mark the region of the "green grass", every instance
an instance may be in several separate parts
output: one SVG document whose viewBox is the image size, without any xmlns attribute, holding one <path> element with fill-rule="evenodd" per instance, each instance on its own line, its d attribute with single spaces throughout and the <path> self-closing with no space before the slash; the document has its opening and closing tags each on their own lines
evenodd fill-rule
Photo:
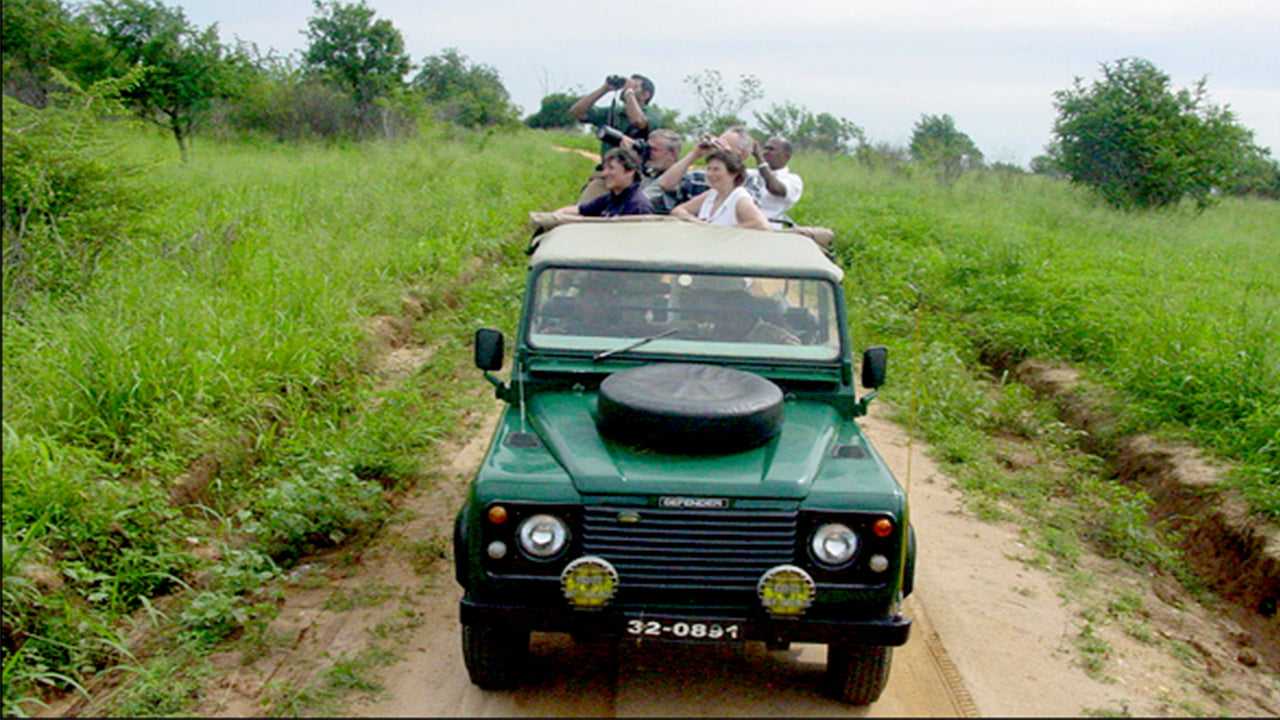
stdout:
<svg viewBox="0 0 1280 720">
<path fill-rule="evenodd" d="M 574 196 L 591 163 L 551 146 L 591 147 L 591 140 L 544 133 L 470 135 L 427 128 L 416 141 L 327 146 L 196 143 L 188 165 L 176 162 L 169 137 L 121 131 L 124 155 L 147 167 L 153 212 L 103 256 L 92 284 L 77 297 L 30 297 L 20 313 L 4 315 L 4 713 L 32 712 L 43 691 L 91 687 L 107 668 L 129 668 L 139 684 L 120 693 L 111 714 L 181 713 L 156 693 L 167 685 L 195 692 L 174 645 L 137 657 L 121 638 L 141 616 L 195 654 L 237 635 L 265 643 L 275 578 L 306 552 L 366 536 L 388 518 L 390 493 L 432 478 L 425 467 L 438 440 L 453 433 L 484 383 L 470 369 L 470 334 L 480 325 L 512 329 L 523 275 L 526 211 L 556 208 Z M 1123 427 L 1190 437 L 1243 467 L 1236 479 L 1259 512 L 1280 518 L 1280 411 L 1277 328 L 1280 205 L 1229 200 L 1205 214 L 1118 215 L 1063 185 L 1035 177 L 973 176 L 942 187 L 931 176 L 869 169 L 846 159 L 802 155 L 792 163 L 807 180 L 797 219 L 834 228 L 859 343 L 889 345 L 895 361 L 885 399 L 909 411 L 909 424 L 927 435 L 985 516 L 1002 519 L 1029 512 L 1042 528 L 1034 542 L 1045 564 L 1069 562 L 1087 541 L 1138 563 L 1164 563 L 1158 534 L 1144 528 L 1145 498 L 1096 480 L 1097 460 L 1071 456 L 1072 432 L 1015 385 L 987 381 L 983 359 L 1031 357 L 1071 361 L 1120 394 Z M 416 374 L 389 384 L 370 373 L 369 320 L 384 313 L 405 318 L 410 338 L 435 352 Z M 319 687 L 279 688 L 277 708 L 291 712 L 343 689 L 372 689 L 355 666 L 342 665 Z M 993 460 L 995 431 L 1033 445 L 1055 472 L 1027 468 L 1007 476 Z M 194 505 L 169 500 L 175 479 L 209 456 L 219 468 Z M 434 542 L 414 548 L 415 566 L 425 570 L 441 552 Z M 157 598 L 171 592 L 182 599 L 162 613 Z"/>
<path fill-rule="evenodd" d="M 513 277 L 518 277 L 527 240 L 526 212 L 560 205 L 590 169 L 585 158 L 550 150 L 558 136 L 532 134 L 453 137 L 431 129 L 414 142 L 339 146 L 196 145 L 191 164 L 154 165 L 150 182 L 164 192 L 140 231 L 103 258 L 92 286 L 78 298 L 34 299 L 4 323 L 4 714 L 22 714 L 43 688 L 77 686 L 124 659 L 121 623 L 155 596 L 186 588 L 197 574 L 213 572 L 217 585 L 189 594 L 186 609 L 170 618 L 187 638 L 206 645 L 263 619 L 260 590 L 283 568 L 314 548 L 343 543 L 371 530 L 387 516 L 384 490 L 417 482 L 424 459 L 467 407 L 455 379 L 470 361 L 468 343 L 475 325 L 504 325 L 514 313 Z M 421 372 L 388 388 L 369 373 L 367 322 L 378 314 L 400 315 L 405 294 L 420 304 L 413 339 L 439 349 Z M 216 476 L 193 507 L 170 503 L 171 482 L 208 454 L 219 461 Z M 206 544 L 231 542 L 263 560 L 238 566 L 195 556 L 190 539 Z M 152 159 L 166 137 L 130 135 L 126 152 Z"/>
<path fill-rule="evenodd" d="M 852 313 L 864 342 L 889 344 L 901 359 L 886 396 L 898 400 L 907 392 L 925 393 L 913 402 L 931 432 L 945 434 L 947 425 L 972 419 L 983 403 L 965 386 L 983 359 L 1015 360 L 1028 357 L 1071 362 L 1122 396 L 1120 431 L 1145 431 L 1189 438 L 1240 466 L 1234 478 L 1259 514 L 1280 520 L 1280 252 L 1274 229 L 1280 226 L 1280 203 L 1230 199 L 1201 215 L 1185 209 L 1161 213 L 1131 214 L 1113 212 L 1062 184 L 1036 176 L 970 175 L 947 187 L 907 173 L 867 169 L 845 158 L 806 157 L 794 164 L 806 178 L 807 193 L 796 213 L 800 221 L 837 229 L 837 256 L 847 269 Z M 915 367 L 931 380 L 906 381 Z"/>
</svg>

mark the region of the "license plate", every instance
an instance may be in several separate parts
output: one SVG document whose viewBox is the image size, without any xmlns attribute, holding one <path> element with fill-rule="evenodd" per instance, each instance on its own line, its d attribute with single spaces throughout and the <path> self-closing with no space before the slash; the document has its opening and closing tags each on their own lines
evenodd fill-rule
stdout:
<svg viewBox="0 0 1280 720">
<path fill-rule="evenodd" d="M 625 624 L 625 632 L 627 636 L 642 639 L 699 641 L 708 642 L 733 642 L 742 640 L 741 629 L 738 624 L 664 618 L 662 619 L 628 619 Z"/>
</svg>

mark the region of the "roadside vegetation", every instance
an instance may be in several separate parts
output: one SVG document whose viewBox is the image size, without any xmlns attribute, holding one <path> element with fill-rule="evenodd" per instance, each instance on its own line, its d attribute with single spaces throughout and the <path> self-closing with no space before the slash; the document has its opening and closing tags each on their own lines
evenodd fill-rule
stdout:
<svg viewBox="0 0 1280 720">
<path fill-rule="evenodd" d="M 468 373 L 470 333 L 480 325 L 511 327 L 527 242 L 526 212 L 560 207 L 577 192 L 590 163 L 553 147 L 597 148 L 591 136 L 527 128 L 559 126 L 566 93 L 553 93 L 522 126 L 495 71 L 452 49 L 424 61 L 412 83 L 397 31 L 362 4 L 317 3 L 305 63 L 226 46 L 161 3 L 129 0 L 96 3 L 84 14 L 54 0 L 4 3 L 3 713 L 22 716 L 62 693 L 108 694 L 99 712 L 120 715 L 180 714 L 200 685 L 203 655 L 225 642 L 267 643 L 278 578 L 313 551 L 360 542 L 386 521 L 397 493 L 426 481 L 434 447 L 456 429 L 469 401 L 455 378 Z M 873 144 L 853 122 L 784 102 L 754 116 L 758 132 L 790 134 L 801 150 L 792 163 L 807 181 L 797 220 L 834 228 L 859 343 L 891 348 L 891 381 L 884 394 L 904 423 L 935 445 L 985 517 L 1005 517 L 1013 505 L 1037 522 L 1045 556 L 1069 560 L 1085 544 L 1138 565 L 1180 572 L 1139 491 L 1107 480 L 1072 430 L 1001 372 L 1022 358 L 1069 363 L 1109 390 L 1119 433 L 1141 431 L 1185 440 L 1231 463 L 1229 478 L 1259 517 L 1280 522 L 1280 303 L 1277 164 L 1195 93 L 1181 99 L 1238 142 L 1236 183 L 1181 163 L 1156 198 L 1113 187 L 1099 199 L 1063 143 L 1032 172 L 986 162 L 949 115 L 923 115 L 908 149 Z M 748 75 L 729 93 L 716 71 L 689 76 L 706 105 L 687 119 L 665 115 L 690 133 L 735 123 L 763 89 Z M 435 350 L 423 370 L 389 385 L 372 373 L 369 326 L 385 317 L 401 320 L 398 341 Z M 1128 116 L 1081 85 L 1060 99 L 1097 122 Z M 1030 442 L 1043 463 L 997 472 L 1009 439 Z M 343 65 L 350 46 L 371 48 L 374 73 Z M 127 56 L 130 30 L 147 29 L 149 55 Z M 169 81 L 201 69 L 202 85 L 176 89 Z M 1149 64 L 1114 67 L 1160 78 Z"/>
<path fill-rule="evenodd" d="M 451 366 L 433 367 L 397 388 L 379 389 L 367 371 L 365 327 L 375 315 L 398 315 L 405 295 L 426 310 L 460 304 L 459 296 L 486 296 L 465 286 L 481 267 L 519 265 L 526 212 L 551 206 L 573 192 L 582 161 L 551 150 L 548 138 L 532 134 L 453 139 L 428 131 L 421 142 L 322 148 L 228 145 L 195 152 L 192 164 L 150 164 L 153 210 L 139 217 L 125 244 L 100 260 L 93 283 L 72 296 L 34 299 L 4 321 L 4 699 L 6 716 L 45 688 L 82 686 L 107 669 L 135 666 L 123 639 L 132 624 L 167 623 L 183 648 L 202 647 L 261 622 L 274 606 L 262 592 L 272 578 L 310 551 L 354 540 L 386 518 L 388 493 L 417 480 L 426 449 L 450 430 L 463 399 L 454 397 Z M 497 322 L 505 308 L 465 306 L 477 314 L 432 328 L 415 342 L 466 346 L 474 325 Z M 141 162 L 155 154 L 160 137 L 120 133 L 116 150 Z M 183 591 L 180 607 L 158 607 L 157 598 Z"/>
<path fill-rule="evenodd" d="M 75 296 L 34 300 L 4 322 L 4 438 L 5 704 L 10 715 L 48 689 L 90 685 L 110 668 L 116 675 L 158 673 L 126 639 L 138 628 L 164 626 L 178 642 L 150 653 L 194 653 L 261 628 L 272 614 L 271 581 L 310 551 L 356 540 L 385 520 L 390 494 L 417 481 L 433 444 L 449 433 L 464 400 L 451 390 L 475 326 L 510 323 L 527 235 L 525 212 L 552 207 L 575 190 L 586 161 L 551 148 L 575 139 L 542 133 L 451 136 L 437 128 L 417 142 L 332 146 L 209 145 L 188 164 L 154 161 L 163 137 L 112 131 L 119 154 L 150 167 L 154 209 L 140 216 L 128 242 L 100 261 L 95 281 Z M 1186 437 L 1238 464 L 1233 478 L 1265 516 L 1279 517 L 1274 439 L 1277 432 L 1276 280 L 1265 270 L 1280 262 L 1267 230 L 1280 222 L 1275 203 L 1233 200 L 1205 214 L 1118 215 L 1062 183 L 1027 175 L 976 174 L 943 186 L 932 173 L 870 167 L 851 158 L 809 154 L 794 161 L 810 187 L 799 219 L 837 230 L 836 258 L 846 267 L 855 329 L 863 344 L 886 343 L 895 357 L 885 398 L 957 468 L 963 484 L 995 518 L 1009 501 L 1027 502 L 1051 523 L 1039 542 L 1062 558 L 1098 540 L 1116 556 L 1161 567 L 1170 557 L 1146 523 L 1144 495 L 1101 478 L 1087 460 L 1059 474 L 1032 468 L 996 485 L 989 434 L 1024 434 L 1046 455 L 1071 444 L 1071 433 L 1015 383 L 992 381 L 985 359 L 1004 356 L 1067 360 L 1116 388 L 1125 427 Z M 447 323 L 417 323 L 413 343 L 462 347 L 396 388 L 380 388 L 367 371 L 364 327 L 377 315 L 401 315 L 405 296 L 425 308 L 458 308 Z M 199 664 L 169 663 L 180 678 Z"/>
<path fill-rule="evenodd" d="M 836 252 L 849 271 L 853 313 L 866 336 L 900 348 L 891 397 L 916 409 L 912 420 L 961 460 L 967 432 L 1017 430 L 1017 416 L 1002 409 L 1009 386 L 994 397 L 978 378 L 1025 358 L 1067 362 L 1120 393 L 1116 433 L 1147 432 L 1185 439 L 1237 464 L 1231 478 L 1261 517 L 1280 520 L 1280 285 L 1271 269 L 1280 265 L 1280 250 L 1270 237 L 1280 222 L 1280 204 L 1246 199 L 1230 201 L 1203 215 L 1187 208 L 1152 214 L 1118 214 L 1093 200 L 1092 196 L 1043 178 L 1019 174 L 978 173 L 944 187 L 898 171 L 868 171 L 847 158 L 812 158 L 805 175 L 814 188 L 800 213 L 802 222 L 829 224 L 845 242 Z"/>
</svg>

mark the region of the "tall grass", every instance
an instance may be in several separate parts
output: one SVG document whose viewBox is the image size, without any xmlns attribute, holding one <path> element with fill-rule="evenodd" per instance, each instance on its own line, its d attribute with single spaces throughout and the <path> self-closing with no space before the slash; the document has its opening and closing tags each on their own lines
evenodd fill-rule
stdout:
<svg viewBox="0 0 1280 720">
<path fill-rule="evenodd" d="M 575 140 L 541 133 L 455 136 L 431 129 L 412 142 L 335 146 L 197 144 L 189 164 L 165 160 L 171 138 L 129 134 L 127 151 L 151 164 L 155 211 L 132 238 L 103 257 L 90 289 L 77 299 L 31 300 L 18 318 L 5 315 L 3 353 L 4 711 L 20 715 L 43 687 L 77 688 L 132 652 L 121 639 L 130 617 L 174 624 L 173 638 L 195 649 L 261 622 L 272 606 L 256 593 L 301 553 L 363 532 L 386 516 L 385 489 L 414 482 L 435 441 L 456 426 L 466 407 L 454 376 L 466 362 L 470 332 L 480 324 L 511 325 L 523 272 L 526 211 L 556 208 L 572 199 L 590 164 L 579 156 L 550 149 Z M 960 455 L 968 437 L 1015 413 L 968 387 L 982 358 L 1058 357 L 1081 365 L 1123 393 L 1131 428 L 1181 432 L 1246 466 L 1241 482 L 1261 510 L 1280 517 L 1276 453 L 1280 447 L 1277 322 L 1280 212 L 1276 204 L 1229 201 L 1205 214 L 1120 215 L 1043 178 L 981 174 L 941 187 L 933 179 L 862 167 L 849 159 L 802 156 L 793 162 L 807 180 L 797 219 L 837 229 L 837 257 L 846 268 L 856 333 L 867 343 L 888 343 L 898 359 L 889 398 L 919 394 L 922 423 Z M 401 315 L 404 295 L 413 296 L 412 340 L 437 349 L 429 366 L 389 388 L 368 373 L 365 326 L 377 314 Z M 174 503 L 174 482 L 212 458 L 217 467 L 197 497 Z M 187 587 L 204 578 L 188 604 L 165 617 L 151 599 Z"/>
<path fill-rule="evenodd" d="M 1202 214 L 1184 208 L 1164 213 L 1130 214 L 1116 213 L 1063 185 L 1040 177 L 989 173 L 967 176 L 949 187 L 901 172 L 864 168 L 845 158 L 808 157 L 796 165 L 806 178 L 806 195 L 797 212 L 801 220 L 836 228 L 840 261 L 848 268 L 854 315 L 868 341 L 891 342 L 908 349 L 913 336 L 926 348 L 936 345 L 947 350 L 924 353 L 928 357 L 957 357 L 964 367 L 976 367 L 980 358 L 1068 360 L 1122 393 L 1124 429 L 1179 434 L 1242 465 L 1236 477 L 1257 512 L 1280 519 L 1280 325 L 1280 203 L 1230 199 Z M 948 415 L 946 422 L 964 421 L 964 411 Z"/>
<path fill-rule="evenodd" d="M 244 625 L 255 587 L 306 550 L 361 532 L 385 516 L 382 488 L 414 480 L 418 458 L 455 423 L 461 409 L 452 383 L 470 328 L 510 316 L 517 298 L 484 296 L 488 305 L 457 300 L 476 276 L 511 274 L 521 264 L 527 211 L 554 208 L 573 195 L 590 166 L 583 158 L 550 150 L 560 139 L 541 134 L 452 136 L 432 129 L 413 142 L 338 146 L 197 145 L 188 164 L 157 164 L 149 183 L 163 191 L 142 231 L 102 260 L 93 285 L 80 298 L 32 302 L 4 323 L 4 714 L 24 713 L 39 686 L 78 686 L 123 656 L 119 621 L 161 594 L 184 586 L 210 563 L 191 554 L 192 543 L 220 546 L 224 562 L 256 552 L 252 573 L 216 571 L 183 619 L 183 637 L 213 640 Z M 433 323 L 415 326 L 419 342 L 442 345 L 431 367 L 397 388 L 380 388 L 365 369 L 365 325 L 377 314 L 400 315 L 404 293 L 411 292 Z M 173 482 L 202 458 L 214 458 L 218 469 L 185 510 L 172 503 Z M 165 137 L 130 136 L 128 152 L 153 159 Z M 432 310 L 468 313 L 464 323 Z"/>
</svg>

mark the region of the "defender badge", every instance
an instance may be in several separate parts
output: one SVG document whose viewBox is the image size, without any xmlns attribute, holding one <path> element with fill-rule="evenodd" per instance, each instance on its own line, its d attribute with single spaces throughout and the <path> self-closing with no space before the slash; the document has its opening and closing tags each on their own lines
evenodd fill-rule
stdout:
<svg viewBox="0 0 1280 720">
<path fill-rule="evenodd" d="M 709 510 L 727 509 L 731 506 L 728 498 L 712 498 L 668 496 L 659 498 L 658 504 L 660 508 L 672 509 Z"/>
</svg>

